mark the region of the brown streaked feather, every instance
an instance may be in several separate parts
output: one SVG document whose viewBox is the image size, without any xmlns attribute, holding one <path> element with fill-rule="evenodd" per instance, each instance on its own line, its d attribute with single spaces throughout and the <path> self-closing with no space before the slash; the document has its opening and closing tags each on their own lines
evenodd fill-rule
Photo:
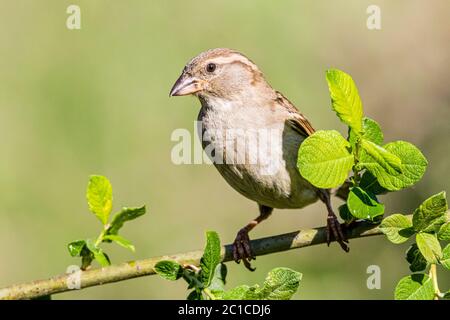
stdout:
<svg viewBox="0 0 450 320">
<path fill-rule="evenodd" d="M 282 93 L 276 91 L 276 101 L 290 112 L 291 118 L 287 120 L 293 129 L 300 133 L 300 134 L 308 136 L 314 133 L 315 131 L 311 124 L 298 110 Z"/>
</svg>

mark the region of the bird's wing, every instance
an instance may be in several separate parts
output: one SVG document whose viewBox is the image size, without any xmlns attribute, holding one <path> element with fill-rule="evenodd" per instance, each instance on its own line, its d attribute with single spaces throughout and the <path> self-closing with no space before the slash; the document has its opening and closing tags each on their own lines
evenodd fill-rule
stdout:
<svg viewBox="0 0 450 320">
<path fill-rule="evenodd" d="M 314 133 L 315 130 L 305 116 L 302 115 L 298 110 L 284 95 L 277 91 L 276 94 L 276 101 L 290 113 L 290 117 L 287 122 L 293 129 L 303 135 L 308 136 Z"/>
</svg>

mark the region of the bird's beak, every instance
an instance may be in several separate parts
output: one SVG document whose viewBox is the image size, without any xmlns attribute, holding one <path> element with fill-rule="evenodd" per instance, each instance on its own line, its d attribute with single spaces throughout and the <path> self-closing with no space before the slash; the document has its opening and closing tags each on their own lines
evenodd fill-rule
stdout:
<svg viewBox="0 0 450 320">
<path fill-rule="evenodd" d="M 196 78 L 183 73 L 177 80 L 173 86 L 169 94 L 169 96 L 182 96 L 192 94 L 202 90 L 203 88 L 203 82 Z"/>
</svg>

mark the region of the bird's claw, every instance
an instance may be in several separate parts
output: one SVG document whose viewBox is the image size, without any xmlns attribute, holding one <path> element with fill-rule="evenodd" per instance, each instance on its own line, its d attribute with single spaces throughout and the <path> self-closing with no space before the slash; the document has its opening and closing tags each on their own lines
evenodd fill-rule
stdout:
<svg viewBox="0 0 450 320">
<path fill-rule="evenodd" d="M 255 271 L 257 269 L 252 267 L 250 261 L 256 259 L 256 258 L 251 247 L 250 240 L 247 229 L 241 229 L 238 233 L 233 244 L 233 258 L 235 262 L 239 264 L 242 259 L 244 265 L 247 269 L 251 271 Z"/>
<path fill-rule="evenodd" d="M 332 237 L 339 243 L 341 247 L 345 252 L 349 252 L 348 241 L 343 231 L 342 225 L 339 222 L 336 216 L 334 214 L 332 215 L 328 215 L 327 220 L 326 236 L 327 244 L 329 247 L 331 240 L 332 242 Z"/>
</svg>

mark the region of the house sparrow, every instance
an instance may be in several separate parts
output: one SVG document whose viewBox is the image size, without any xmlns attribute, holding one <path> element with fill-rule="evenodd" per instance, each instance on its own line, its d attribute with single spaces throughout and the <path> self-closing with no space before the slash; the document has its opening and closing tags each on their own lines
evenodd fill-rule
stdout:
<svg viewBox="0 0 450 320">
<path fill-rule="evenodd" d="M 274 208 L 302 208 L 320 199 L 325 203 L 327 210 L 327 240 L 328 246 L 333 236 L 345 251 L 349 250 L 346 238 L 331 205 L 329 190 L 316 188 L 301 176 L 297 167 L 297 160 L 299 147 L 303 140 L 314 132 L 312 125 L 295 107 L 292 103 L 279 92 L 273 89 L 265 79 L 263 74 L 251 60 L 237 51 L 225 48 L 216 48 L 201 53 L 188 63 L 170 91 L 170 96 L 194 95 L 200 100 L 201 106 L 198 118 L 203 127 L 199 131 L 204 151 L 208 150 L 215 166 L 226 181 L 236 190 L 244 196 L 258 203 L 260 215 L 249 223 L 239 231 L 233 244 L 233 258 L 238 263 L 242 260 L 248 269 L 253 270 L 249 262 L 255 258 L 252 251 L 248 233 L 257 225 L 270 216 Z M 243 150 L 235 144 L 227 144 L 224 137 L 229 132 L 235 132 L 236 141 L 250 141 L 260 130 L 269 130 L 273 139 L 281 143 L 270 144 L 270 148 L 263 148 L 258 143 L 256 148 Z M 264 172 L 262 163 L 274 166 L 275 170 Z M 257 158 L 264 161 L 254 162 L 247 160 Z M 246 161 L 235 161 L 242 158 Z"/>
</svg>

